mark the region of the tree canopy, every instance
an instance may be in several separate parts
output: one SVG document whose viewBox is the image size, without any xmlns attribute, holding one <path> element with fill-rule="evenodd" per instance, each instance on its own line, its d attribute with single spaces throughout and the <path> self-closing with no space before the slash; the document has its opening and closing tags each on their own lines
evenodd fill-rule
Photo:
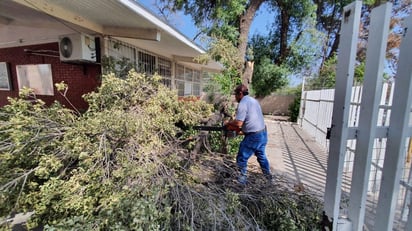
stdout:
<svg viewBox="0 0 412 231">
<path fill-rule="evenodd" d="M 318 55 L 306 52 L 302 52 L 301 47 L 302 41 L 308 41 L 309 31 L 314 31 L 316 12 L 325 13 L 326 9 L 323 11 L 317 11 L 316 5 L 311 1 L 256 0 L 216 1 L 192 0 L 194 1 L 181 1 L 165 0 L 160 2 L 166 3 L 171 11 L 182 10 L 187 14 L 191 15 L 201 32 L 209 36 L 229 41 L 238 49 L 238 55 L 232 58 L 240 61 L 243 65 L 234 67 L 242 82 L 248 85 L 254 81 L 259 81 L 260 77 L 258 76 L 252 80 L 252 74 L 259 74 L 263 71 L 254 72 L 254 65 L 260 65 L 259 58 L 266 59 L 268 57 L 273 65 L 281 66 L 289 69 L 288 74 L 297 73 L 292 67 L 302 67 L 302 62 L 307 65 L 312 61 L 309 57 L 314 57 Z M 271 44 L 265 44 L 272 49 L 263 52 L 271 54 L 269 55 L 258 54 L 263 50 L 255 50 L 253 45 L 251 45 L 249 35 L 251 25 L 258 11 L 263 4 L 272 12 L 274 18 L 268 19 L 274 24 L 267 35 L 262 35 L 271 39 L 263 39 Z M 284 79 L 282 81 L 276 86 L 280 87 L 284 86 Z M 329 17 L 338 19 L 339 15 L 337 14 Z M 327 4 L 322 1 L 317 4 Z M 276 87 L 272 87 L 272 90 L 276 90 Z M 262 85 L 262 83 L 257 83 L 257 85 Z M 321 43 L 318 47 L 322 47 Z"/>
<path fill-rule="evenodd" d="M 311 77 L 319 76 L 320 71 L 329 59 L 333 59 L 338 50 L 340 35 L 341 16 L 344 6 L 353 1 L 347 0 L 341 1 L 319 0 L 309 1 L 265 0 L 208 1 L 204 0 L 159 0 L 171 11 L 181 10 L 192 17 L 202 34 L 213 37 L 214 42 L 223 40 L 231 42 L 238 52 L 233 58 L 242 64 L 233 67 L 228 78 L 240 77 L 240 81 L 247 84 L 252 84 L 252 87 L 263 86 L 268 73 L 259 77 L 265 67 L 257 67 L 263 63 L 268 64 L 267 59 L 271 60 L 270 64 L 287 69 L 285 78 L 292 76 L 302 76 L 310 73 Z M 391 24 L 391 33 L 389 37 L 388 54 L 388 67 L 393 75 L 397 60 L 395 48 L 399 46 L 400 34 L 398 30 L 402 18 L 411 12 L 410 0 L 394 1 L 393 18 Z M 256 34 L 249 38 L 250 26 L 263 5 L 274 16 L 266 19 L 273 23 L 266 34 Z M 368 16 L 372 8 L 380 5 L 384 1 L 371 0 L 363 2 L 362 23 L 363 32 L 359 48 L 359 64 L 364 61 L 362 55 L 368 36 L 367 29 L 369 22 Z M 265 93 L 275 91 L 277 87 L 269 86 Z M 280 88 L 283 84 L 275 84 Z M 274 79 L 279 78 L 274 74 Z"/>
</svg>

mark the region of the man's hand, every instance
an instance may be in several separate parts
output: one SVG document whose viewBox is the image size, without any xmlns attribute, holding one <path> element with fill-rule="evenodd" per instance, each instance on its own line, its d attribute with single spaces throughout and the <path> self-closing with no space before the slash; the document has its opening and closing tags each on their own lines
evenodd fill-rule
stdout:
<svg viewBox="0 0 412 231">
<path fill-rule="evenodd" d="M 226 121 L 224 122 L 224 126 L 225 126 L 227 130 L 231 131 L 235 131 L 238 135 L 242 135 L 243 134 L 241 130 L 241 128 L 243 124 L 243 122 L 238 120 L 229 120 L 231 121 Z"/>
</svg>

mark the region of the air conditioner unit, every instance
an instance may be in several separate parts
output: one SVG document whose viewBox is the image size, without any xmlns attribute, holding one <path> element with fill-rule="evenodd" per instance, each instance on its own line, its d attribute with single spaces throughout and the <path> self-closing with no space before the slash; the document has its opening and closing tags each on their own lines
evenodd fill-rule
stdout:
<svg viewBox="0 0 412 231">
<path fill-rule="evenodd" d="M 81 33 L 72 34 L 64 35 L 59 37 L 59 46 L 60 60 L 70 62 L 96 62 L 96 53 L 95 38 L 89 35 Z"/>
</svg>

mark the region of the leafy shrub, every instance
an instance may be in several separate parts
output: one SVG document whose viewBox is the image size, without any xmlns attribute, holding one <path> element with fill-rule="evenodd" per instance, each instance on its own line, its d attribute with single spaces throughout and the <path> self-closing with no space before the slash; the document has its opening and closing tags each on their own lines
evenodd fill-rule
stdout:
<svg viewBox="0 0 412 231">
<path fill-rule="evenodd" d="M 178 135 L 179 129 L 174 125 L 180 121 L 187 125 L 199 124 L 200 119 L 210 117 L 212 106 L 202 101 L 179 101 L 175 92 L 160 84 L 158 76 L 149 77 L 130 71 L 126 78 L 118 78 L 110 74 L 103 76 L 101 88 L 85 96 L 90 108 L 83 114 L 65 108 L 57 102 L 46 108 L 43 102 L 34 98 L 32 91 L 25 89 L 19 98 L 9 98 L 10 104 L 0 109 L 0 218 L 15 212 L 35 211 L 27 225 L 29 229 L 42 225 L 47 230 L 294 230 L 311 230 L 318 221 L 319 201 L 310 197 L 304 197 L 279 187 L 267 187 L 257 181 L 263 176 L 251 176 L 251 182 L 256 181 L 256 186 L 250 189 L 241 190 L 235 181 L 237 172 L 234 162 L 234 156 L 213 152 L 194 156 L 187 143 L 195 140 L 187 138 L 195 133 Z M 65 92 L 64 83 L 57 88 Z M 230 150 L 237 148 L 237 143 Z"/>
<path fill-rule="evenodd" d="M 84 96 L 90 106 L 88 111 L 81 115 L 62 107 L 58 102 L 47 108 L 41 100 L 27 100 L 31 95 L 31 91 L 17 99 L 10 99 L 10 104 L 1 109 L 0 134 L 1 145 L 0 180 L 0 216 L 6 216 L 14 210 L 36 211 L 30 222 L 29 227 L 44 225 L 55 226 L 73 224 L 74 220 L 92 224 L 102 229 L 125 226 L 140 227 L 160 227 L 170 216 L 170 204 L 161 199 L 168 194 L 166 184 L 159 175 L 161 171 L 160 159 L 162 154 L 168 149 L 167 142 L 171 140 L 176 133 L 175 123 L 180 120 L 188 124 L 195 124 L 202 118 L 210 115 L 211 107 L 200 101 L 187 103 L 178 101 L 176 94 L 158 82 L 158 77 L 150 78 L 131 71 L 126 79 L 120 79 L 112 75 L 104 75 L 102 84 L 98 91 Z M 133 222 L 129 221 L 130 216 L 135 216 Z M 114 220 L 127 223 L 110 223 Z"/>
<path fill-rule="evenodd" d="M 292 103 L 290 104 L 288 109 L 289 109 L 290 118 L 291 122 L 297 122 L 297 120 L 299 116 L 300 108 L 301 96 L 301 92 L 300 88 L 296 88 L 294 91 L 295 98 L 294 99 Z"/>
</svg>

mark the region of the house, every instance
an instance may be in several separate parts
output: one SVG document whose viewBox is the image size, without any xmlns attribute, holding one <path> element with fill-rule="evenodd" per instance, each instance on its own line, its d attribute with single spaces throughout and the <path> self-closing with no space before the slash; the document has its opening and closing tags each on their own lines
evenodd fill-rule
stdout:
<svg viewBox="0 0 412 231">
<path fill-rule="evenodd" d="M 173 89 L 177 89 L 179 96 L 193 95 L 200 96 L 204 85 L 203 78 L 208 73 L 221 71 L 222 67 L 219 63 L 212 61 L 205 65 L 194 62 L 194 58 L 206 52 L 204 50 L 167 23 L 161 20 L 137 2 L 132 0 L 92 0 L 88 1 L 80 0 L 61 1 L 49 0 L 8 0 L 0 2 L 0 106 L 7 104 L 7 97 L 16 97 L 20 89 L 25 86 L 35 89 L 36 96 L 48 103 L 58 100 L 64 104 L 68 105 L 65 99 L 55 89 L 54 84 L 64 81 L 70 87 L 66 95 L 76 108 L 81 110 L 87 108 L 86 102 L 82 99 L 82 95 L 99 87 L 102 70 L 102 62 L 105 57 L 111 57 L 117 59 L 126 59 L 133 64 L 138 71 L 146 73 L 150 75 L 156 72 L 163 77 L 163 83 Z"/>
</svg>

